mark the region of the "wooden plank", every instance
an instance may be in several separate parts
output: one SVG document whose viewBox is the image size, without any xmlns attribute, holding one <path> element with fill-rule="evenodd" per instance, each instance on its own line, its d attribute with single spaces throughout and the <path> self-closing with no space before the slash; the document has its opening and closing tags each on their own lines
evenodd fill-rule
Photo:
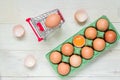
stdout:
<svg viewBox="0 0 120 80">
<path fill-rule="evenodd" d="M 21 78 L 23 77 L 18 78 L 14 77 L 4 77 L 0 80 L 62 80 L 60 78 L 56 77 L 27 77 Z M 120 77 L 115 77 L 111 76 L 105 77 L 96 77 L 98 76 L 94 77 L 85 76 L 82 76 L 78 77 L 69 77 L 69 80 L 79 80 L 77 79 L 82 80 L 119 80 L 120 78 Z"/>
<path fill-rule="evenodd" d="M 21 21 L 21 18 L 19 13 L 16 7 L 16 1 L 14 0 L 8 1 L 10 0 L 3 0 L 5 1 L 1 0 L 0 3 L 1 7 L 0 8 L 0 24 L 1 24 L 5 23 L 3 24 L 7 23 L 5 24 L 13 23 L 17 23 Z"/>
<path fill-rule="evenodd" d="M 0 50 L 38 50 L 42 51 L 44 50 L 48 52 L 50 50 L 54 48 L 61 43 L 77 32 L 82 28 L 84 27 L 77 27 L 73 29 L 73 26 L 69 26 L 71 27 L 64 25 L 63 26 L 63 27 L 56 32 L 52 33 L 55 35 L 53 35 L 46 40 L 47 41 L 38 42 L 36 37 L 31 29 L 27 24 L 23 25 L 25 28 L 26 32 L 25 36 L 21 39 L 18 39 L 13 36 L 13 34 L 12 30 L 14 26 L 14 24 L 1 24 L 0 27 L 1 27 L 0 32 Z M 116 28 L 118 31 L 119 33 L 120 31 L 120 23 L 113 23 Z M 119 43 L 115 49 L 120 49 Z M 69 31 L 65 31 L 68 29 L 69 29 Z"/>
<path fill-rule="evenodd" d="M 45 0 L 41 2 L 42 1 L 36 1 L 32 0 L 28 2 L 30 3 L 26 5 L 26 4 L 28 1 L 21 0 L 16 2 L 18 7 L 17 8 L 19 9 L 21 17 L 26 18 L 31 16 L 32 17 L 39 15 L 45 12 L 53 9 L 56 8 L 60 9 L 62 11 L 63 15 L 64 16 L 66 21 L 70 23 L 69 21 L 72 19 L 73 19 L 74 16 L 73 16 L 76 10 L 79 9 L 84 9 L 89 13 L 87 14 L 91 17 L 90 18 L 94 20 L 95 19 L 99 17 L 97 16 L 106 15 L 114 22 L 118 22 L 119 21 L 120 23 L 120 17 L 118 12 L 119 12 L 120 5 L 119 4 L 119 0 L 109 0 L 111 1 L 107 0 L 103 1 L 89 0 L 77 0 L 75 1 L 69 0 L 69 2 L 67 1 L 55 1 L 51 3 L 49 0 Z M 22 7 L 21 5 L 22 3 Z M 47 5 L 49 6 L 46 6 Z"/>
<path fill-rule="evenodd" d="M 8 8 L 16 13 L 14 16 L 14 18 L 6 19 L 8 20 L 7 22 L 2 19 L 1 18 L 2 17 L 7 17 L 9 15 L 12 15 L 9 17 L 12 17 L 13 15 L 10 14 L 5 14 L 7 16 L 0 16 L 0 21 L 4 21 L 0 24 L 0 76 L 0 80 L 49 80 L 47 79 L 54 80 L 60 80 L 49 64 L 45 57 L 45 54 L 49 51 L 54 48 L 72 35 L 74 34 L 82 28 L 84 27 L 79 25 L 75 22 L 74 18 L 74 14 L 77 9 L 79 9 L 83 8 L 88 12 L 89 18 L 88 22 L 83 26 L 86 26 L 91 22 L 95 20 L 102 15 L 106 15 L 113 23 L 119 32 L 120 32 L 120 0 L 98 0 L 100 1 L 94 0 L 78 0 L 74 1 L 72 0 L 66 1 L 60 0 L 56 0 L 52 2 L 49 0 L 38 1 L 30 0 L 23 0 L 17 1 L 13 0 L 16 2 L 9 3 L 8 7 L 9 5 L 14 6 L 16 6 L 12 9 Z M 81 70 L 75 73 L 73 76 L 69 77 L 69 80 L 87 79 L 88 80 L 119 80 L 120 78 L 120 63 L 119 65 L 120 56 L 119 51 L 120 53 L 120 41 L 115 47 L 106 52 L 95 60 L 93 61 Z M 65 23 L 60 30 L 56 33 L 54 31 L 54 35 L 47 40 L 40 43 L 38 43 L 36 38 L 34 35 L 33 31 L 32 31 L 27 23 L 25 23 L 25 19 L 28 17 L 34 17 L 43 13 L 53 9 L 56 8 L 60 9 L 64 16 L 66 21 Z M 25 27 L 26 33 L 26 34 L 23 39 L 18 39 L 13 36 L 12 31 L 14 25 L 19 23 L 21 24 Z M 30 54 L 36 55 L 35 56 L 37 60 L 37 64 L 35 68 L 33 69 L 27 69 L 24 65 L 24 58 Z M 15 22 L 12 24 L 7 24 L 13 22 L 11 21 Z M 4 1 L 0 1 L 2 5 L 2 3 Z M 18 16 L 16 17 L 15 17 L 16 14 Z M 2 23 L 5 22 L 6 24 Z M 1 6 L 0 9 L 2 8 Z M 15 11 L 17 10 L 18 12 Z"/>
<path fill-rule="evenodd" d="M 20 77 L 29 76 L 34 76 L 32 77 L 36 76 L 45 77 L 57 76 L 57 74 L 55 73 L 45 57 L 45 54 L 41 54 L 40 51 L 2 51 L 0 55 L 0 65 L 1 63 L 0 70 L 1 76 L 5 76 L 7 77 L 11 76 L 15 77 L 16 76 Z M 108 51 L 103 54 L 99 57 L 93 61 L 81 70 L 77 72 L 74 73 L 73 76 L 120 76 L 120 66 L 119 61 L 120 57 L 119 50 L 112 50 Z M 33 69 L 29 69 L 24 66 L 24 59 L 27 55 L 31 54 L 35 56 L 37 60 L 37 64 L 35 68 Z"/>
</svg>

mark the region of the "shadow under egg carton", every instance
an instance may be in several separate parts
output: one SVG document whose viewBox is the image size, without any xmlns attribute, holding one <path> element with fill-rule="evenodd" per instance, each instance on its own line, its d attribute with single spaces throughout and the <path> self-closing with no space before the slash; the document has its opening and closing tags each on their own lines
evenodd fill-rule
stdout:
<svg viewBox="0 0 120 80">
<path fill-rule="evenodd" d="M 107 17 L 103 15 L 103 16 L 96 20 L 92 23 L 75 34 L 65 41 L 59 45 L 51 51 L 46 54 L 46 57 L 55 71 L 58 75 L 59 76 L 62 78 L 66 78 L 66 77 L 71 75 L 76 71 L 79 69 L 82 69 L 86 64 L 90 62 L 103 53 L 105 53 L 103 52 L 109 49 L 110 49 L 111 46 L 115 45 L 115 43 L 117 43 L 119 41 L 120 37 L 119 33 L 117 31 L 110 21 L 109 21 Z M 82 58 L 82 62 L 80 66 L 78 67 L 69 66 L 72 68 L 70 68 L 70 72 L 66 75 L 64 76 L 59 74 L 57 70 L 58 64 L 53 64 L 50 60 L 50 58 L 49 60 L 51 52 L 55 51 L 59 51 L 62 55 L 62 62 L 64 62 L 70 64 L 69 61 L 70 56 L 66 56 L 61 53 L 61 48 L 63 44 L 66 44 L 64 43 L 68 43 L 72 44 L 74 48 L 74 50 L 73 54 L 80 55 Z M 110 43 L 106 42 L 106 45 L 104 49 L 105 50 L 99 51 L 94 50 L 95 49 L 91 46 L 93 46 L 93 40 L 87 39 L 84 34 L 85 30 L 89 27 L 93 27 L 96 28 L 97 32 L 97 37 L 94 39 L 99 38 L 100 38 L 104 39 L 104 35 L 107 30 L 112 30 L 116 32 L 117 36 L 117 38 L 115 42 L 114 43 Z M 79 35 L 79 34 L 85 37 L 85 45 L 83 46 L 87 46 L 92 47 L 93 48 L 94 52 L 94 54 L 92 58 L 88 59 L 84 59 L 81 55 L 81 51 L 82 47 L 80 48 L 73 45 L 73 44 L 73 40 L 74 36 Z M 96 27 L 96 22 L 101 18 L 102 18 L 106 19 L 109 23 L 109 28 L 104 32 L 99 31 Z"/>
</svg>

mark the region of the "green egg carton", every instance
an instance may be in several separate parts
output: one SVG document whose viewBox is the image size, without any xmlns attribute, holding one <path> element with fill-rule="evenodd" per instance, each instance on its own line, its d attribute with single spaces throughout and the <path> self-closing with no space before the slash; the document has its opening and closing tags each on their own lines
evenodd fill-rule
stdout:
<svg viewBox="0 0 120 80">
<path fill-rule="evenodd" d="M 79 31 L 68 39 L 62 43 L 52 50 L 46 54 L 46 57 L 49 62 L 55 71 L 58 75 L 59 77 L 64 78 L 68 76 L 75 75 L 73 73 L 81 69 L 87 64 L 91 61 L 93 60 L 98 56 L 103 53 L 105 53 L 103 52 L 107 50 L 111 48 L 110 47 L 114 45 L 114 44 L 120 40 L 120 35 L 119 34 L 113 25 L 106 16 L 102 15 L 104 16 L 102 16 L 99 18 L 92 23 L 90 24 L 86 27 Z M 109 24 L 109 28 L 107 29 L 115 31 L 117 35 L 117 38 L 115 42 L 114 43 L 110 43 L 106 42 L 106 46 L 104 50 L 100 51 L 98 51 L 94 50 L 94 54 L 92 58 L 87 60 L 87 59 L 82 58 L 82 62 L 80 66 L 76 68 L 71 66 L 71 70 L 70 70 L 69 74 L 68 74 L 64 76 L 59 74 L 57 70 L 58 64 L 53 64 L 50 60 L 50 56 L 51 52 L 56 51 L 61 51 L 61 48 L 64 43 L 71 43 L 72 45 L 73 37 L 79 34 L 82 35 L 84 35 L 84 30 L 85 32 L 86 28 L 91 27 L 96 27 L 96 24 L 97 20 L 101 19 L 100 18 L 104 18 L 104 19 L 108 20 Z M 69 56 L 62 55 L 62 62 L 69 63 Z M 80 55 L 81 48 L 75 47 L 74 45 L 74 54 Z M 93 40 L 92 40 L 85 38 L 86 41 L 85 46 L 92 46 L 92 44 Z M 104 32 L 102 32 L 98 30 L 97 31 L 97 37 L 104 38 Z"/>
</svg>

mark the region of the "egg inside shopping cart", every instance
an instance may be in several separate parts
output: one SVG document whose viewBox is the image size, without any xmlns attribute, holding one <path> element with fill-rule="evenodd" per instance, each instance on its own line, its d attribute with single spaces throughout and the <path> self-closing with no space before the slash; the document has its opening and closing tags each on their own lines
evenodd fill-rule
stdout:
<svg viewBox="0 0 120 80">
<path fill-rule="evenodd" d="M 54 31 L 61 27 L 61 26 L 64 22 L 65 21 L 61 13 L 58 9 L 53 9 L 55 10 L 50 11 L 40 15 L 41 16 L 39 16 L 32 18 L 27 18 L 26 21 L 28 22 L 35 34 L 38 39 L 38 41 L 41 41 L 46 39 L 48 35 L 49 35 Z"/>
</svg>

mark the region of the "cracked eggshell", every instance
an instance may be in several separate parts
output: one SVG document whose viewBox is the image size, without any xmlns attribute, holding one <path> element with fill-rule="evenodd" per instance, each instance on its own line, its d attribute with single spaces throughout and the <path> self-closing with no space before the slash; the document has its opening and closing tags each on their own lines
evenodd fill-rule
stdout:
<svg viewBox="0 0 120 80">
<path fill-rule="evenodd" d="M 33 68 L 36 64 L 36 60 L 35 56 L 31 55 L 30 55 L 26 56 L 26 57 L 24 61 L 24 65 L 29 68 Z"/>
<path fill-rule="evenodd" d="M 23 26 L 19 24 L 19 25 L 14 26 L 13 31 L 14 36 L 18 38 L 20 38 L 24 36 L 25 32 L 25 30 Z"/>
</svg>

